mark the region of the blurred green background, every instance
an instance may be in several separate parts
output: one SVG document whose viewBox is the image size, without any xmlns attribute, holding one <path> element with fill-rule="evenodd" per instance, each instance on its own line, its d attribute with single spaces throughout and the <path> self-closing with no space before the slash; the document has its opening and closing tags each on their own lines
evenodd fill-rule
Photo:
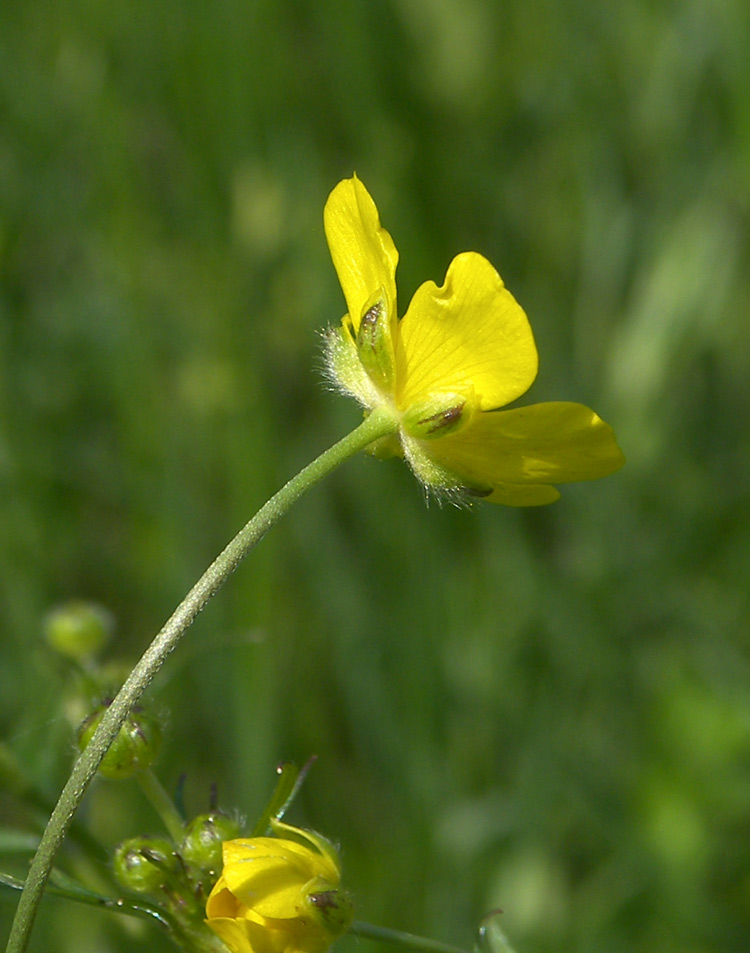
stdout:
<svg viewBox="0 0 750 953">
<path fill-rule="evenodd" d="M 338 839 L 360 918 L 467 946 L 482 914 L 498 906 L 519 953 L 697 953 L 746 951 L 750 932 L 750 655 L 748 651 L 750 327 L 750 6 L 742 0 L 627 0 L 617 5 L 571 0 L 216 0 L 6 1 L 0 12 L 0 733 L 46 796 L 56 798 L 71 759 L 70 677 L 40 637 L 45 612 L 68 597 L 95 598 L 118 617 L 112 657 L 133 661 L 216 552 L 282 482 L 359 421 L 358 409 L 322 387 L 320 330 L 344 309 L 322 230 L 322 205 L 336 181 L 358 171 L 398 246 L 401 309 L 423 279 L 441 280 L 452 255 L 470 248 L 490 257 L 531 317 L 540 353 L 540 375 L 527 400 L 563 399 L 587 402 L 614 426 L 629 464 L 604 482 L 564 488 L 562 502 L 540 510 L 429 508 L 404 465 L 358 457 L 309 494 L 212 601 L 149 693 L 168 726 L 158 773 L 171 791 L 184 773 L 189 810 L 204 810 L 214 781 L 223 806 L 256 816 L 273 784 L 277 760 L 319 758 L 290 817 Z M 156 929 L 48 898 L 32 938 L 34 951 L 170 950 Z M 160 828 L 137 789 L 101 781 L 87 799 L 84 815 L 105 842 Z M 6 793 L 0 800 L 4 826 L 31 826 L 32 816 Z M 12 852 L 0 865 L 21 874 L 27 855 Z M 365 941 L 344 939 L 341 951 L 376 949 Z M 13 908 L 0 904 L 4 938 Z"/>
</svg>

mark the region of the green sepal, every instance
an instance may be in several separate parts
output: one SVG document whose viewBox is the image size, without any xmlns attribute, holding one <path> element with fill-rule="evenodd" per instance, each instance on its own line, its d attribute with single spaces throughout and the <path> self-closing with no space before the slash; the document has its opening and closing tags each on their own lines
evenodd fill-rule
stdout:
<svg viewBox="0 0 750 953">
<path fill-rule="evenodd" d="M 326 357 L 326 365 L 329 378 L 336 388 L 353 397 L 364 407 L 372 408 L 382 401 L 378 390 L 362 364 L 355 340 L 350 318 L 346 316 L 339 327 L 329 329 L 325 335 Z"/>
<path fill-rule="evenodd" d="M 490 496 L 493 487 L 470 484 L 460 475 L 436 462 L 429 451 L 428 441 L 421 441 L 403 434 L 402 443 L 405 457 L 417 479 L 428 489 L 436 492 L 439 497 L 442 493 L 451 502 L 458 504 L 468 504 L 475 500 Z"/>
<path fill-rule="evenodd" d="M 383 393 L 389 393 L 393 390 L 395 374 L 395 355 L 391 330 L 391 316 L 388 312 L 387 301 L 384 288 L 380 288 L 366 303 L 362 311 L 356 338 L 357 351 L 362 365 L 375 386 Z"/>
<path fill-rule="evenodd" d="M 450 393 L 432 395 L 426 399 L 410 406 L 402 415 L 401 424 L 405 433 L 414 438 L 422 440 L 431 440 L 455 433 L 464 428 L 469 422 L 473 414 L 472 403 L 462 394 Z"/>
<path fill-rule="evenodd" d="M 305 888 L 304 902 L 308 916 L 318 925 L 333 939 L 340 936 L 348 930 L 352 922 L 354 911 L 353 904 L 350 896 L 347 892 L 323 883 L 318 884 L 312 883 Z"/>
</svg>

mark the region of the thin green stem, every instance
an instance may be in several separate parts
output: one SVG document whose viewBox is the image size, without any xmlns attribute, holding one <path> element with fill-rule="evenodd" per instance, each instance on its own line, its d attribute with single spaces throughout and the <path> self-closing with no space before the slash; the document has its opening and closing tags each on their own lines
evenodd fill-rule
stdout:
<svg viewBox="0 0 750 953">
<path fill-rule="evenodd" d="M 312 462 L 280 489 L 256 514 L 218 556 L 196 583 L 157 635 L 133 669 L 115 698 L 103 715 L 96 731 L 77 761 L 54 809 L 32 861 L 11 929 L 5 953 L 25 953 L 36 913 L 55 855 L 63 840 L 75 813 L 101 761 L 128 714 L 206 603 L 229 577 L 241 561 L 302 494 L 339 465 L 379 438 L 395 431 L 397 424 L 388 411 L 374 411 L 360 426 Z"/>
<path fill-rule="evenodd" d="M 184 830 L 184 823 L 173 801 L 169 796 L 153 771 L 149 768 L 136 775 L 136 779 L 143 792 L 158 814 L 175 845 L 179 846 L 183 838 Z"/>
<path fill-rule="evenodd" d="M 467 953 L 463 949 L 412 934 L 377 926 L 361 921 L 355 920 L 352 924 L 349 932 L 364 938 L 396 944 L 412 950 L 422 951 L 422 953 Z"/>
</svg>

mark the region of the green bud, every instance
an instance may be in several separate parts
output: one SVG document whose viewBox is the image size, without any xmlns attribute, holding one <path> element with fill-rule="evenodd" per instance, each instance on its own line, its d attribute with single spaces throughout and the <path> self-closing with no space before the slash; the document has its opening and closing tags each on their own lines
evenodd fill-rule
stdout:
<svg viewBox="0 0 750 953">
<path fill-rule="evenodd" d="M 391 333 L 390 321 L 384 289 L 380 288 L 368 301 L 363 309 L 356 337 L 357 352 L 362 365 L 370 378 L 379 390 L 387 393 L 392 391 L 395 373 L 395 356 Z"/>
<path fill-rule="evenodd" d="M 114 780 L 120 780 L 129 778 L 149 767 L 158 755 L 161 743 L 161 728 L 157 718 L 137 707 L 129 714 L 101 763 L 98 772 L 104 777 Z M 108 705 L 103 703 L 83 722 L 78 731 L 78 746 L 81 751 L 85 748 L 96 730 Z"/>
<path fill-rule="evenodd" d="M 139 893 L 155 893 L 167 884 L 178 867 L 179 860 L 170 842 L 164 838 L 144 837 L 134 837 L 123 842 L 115 849 L 114 860 L 114 874 L 121 886 Z"/>
<path fill-rule="evenodd" d="M 307 908 L 308 915 L 318 924 L 333 938 L 337 937 L 346 932 L 352 921 L 354 912 L 351 897 L 347 892 L 333 887 L 326 887 L 325 889 L 313 890 L 305 894 L 305 904 Z"/>
<path fill-rule="evenodd" d="M 79 661 L 83 661 L 100 651 L 112 635 L 114 624 L 113 616 L 105 609 L 93 603 L 80 600 L 69 602 L 54 609 L 47 616 L 44 622 L 44 634 L 49 645 L 63 656 Z"/>
<path fill-rule="evenodd" d="M 219 812 L 198 815 L 188 823 L 180 849 L 181 856 L 190 866 L 209 872 L 218 872 L 222 867 L 222 845 L 224 841 L 239 837 L 241 830 L 240 823 L 235 819 Z"/>
<path fill-rule="evenodd" d="M 402 416 L 402 428 L 409 436 L 424 440 L 436 439 L 458 431 L 469 422 L 473 409 L 464 395 L 454 394 L 437 394 L 408 408 Z"/>
</svg>

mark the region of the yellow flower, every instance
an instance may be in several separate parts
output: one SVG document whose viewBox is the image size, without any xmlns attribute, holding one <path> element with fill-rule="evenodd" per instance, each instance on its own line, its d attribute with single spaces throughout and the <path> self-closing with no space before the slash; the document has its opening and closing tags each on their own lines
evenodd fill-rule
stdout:
<svg viewBox="0 0 750 953">
<path fill-rule="evenodd" d="M 232 953 L 324 953 L 336 937 L 345 931 L 351 922 L 352 910 L 348 895 L 339 889 L 340 869 L 337 852 L 331 844 L 319 835 L 274 821 L 274 830 L 286 835 L 282 837 L 256 837 L 226 841 L 223 845 L 223 871 L 208 899 L 206 907 L 207 924 L 222 940 Z"/>
<path fill-rule="evenodd" d="M 498 410 L 528 391 L 538 371 L 537 352 L 528 319 L 488 260 L 474 252 L 459 254 L 450 264 L 442 288 L 429 281 L 419 286 L 403 318 L 397 316 L 395 272 L 399 256 L 390 234 L 381 226 L 377 209 L 365 186 L 355 177 L 338 183 L 327 201 L 324 216 L 326 236 L 348 309 L 340 328 L 331 329 L 327 337 L 327 363 L 332 380 L 344 392 L 356 398 L 368 412 L 378 409 L 393 414 L 397 434 L 374 448 L 374 453 L 402 453 L 424 486 L 453 495 L 483 496 L 494 502 L 517 506 L 547 504 L 560 497 L 553 484 L 598 478 L 613 472 L 625 462 L 610 427 L 586 406 L 568 402 L 543 403 L 509 410 Z"/>
</svg>

